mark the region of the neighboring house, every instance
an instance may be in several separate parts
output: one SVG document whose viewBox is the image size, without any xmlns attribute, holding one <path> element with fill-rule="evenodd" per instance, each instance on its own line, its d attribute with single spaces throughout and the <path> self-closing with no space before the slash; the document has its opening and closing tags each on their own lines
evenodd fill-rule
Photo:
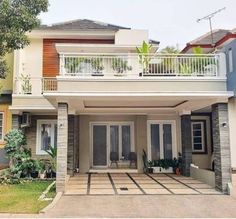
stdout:
<svg viewBox="0 0 236 219">
<path fill-rule="evenodd" d="M 3 166 L 8 165 L 8 160 L 5 155 L 5 151 L 3 148 L 5 144 L 4 139 L 5 134 L 11 129 L 12 121 L 11 123 L 12 116 L 10 110 L 9 112 L 9 107 L 11 104 L 11 98 L 13 87 L 13 54 L 10 54 L 6 56 L 6 60 L 9 68 L 9 70 L 5 79 L 0 79 L 0 166 Z"/>
<path fill-rule="evenodd" d="M 14 73 L 14 91 L 11 109 L 13 116 L 13 128 L 24 127 L 27 137 L 28 145 L 31 149 L 33 157 L 42 158 L 46 156 L 45 150 L 51 145 L 57 147 L 57 191 L 64 191 L 66 182 L 67 174 L 72 175 L 77 167 L 82 174 L 89 171 L 110 170 L 110 152 L 115 152 L 118 156 L 118 165 L 121 171 L 130 171 L 129 163 L 130 152 L 135 152 L 137 156 L 137 167 L 131 171 L 138 172 L 143 172 L 143 149 L 147 152 L 149 160 L 153 160 L 161 158 L 170 159 L 178 157 L 178 153 L 182 154 L 183 175 L 190 176 L 190 164 L 193 162 L 201 168 L 211 169 L 213 165 L 211 152 L 214 148 L 214 156 L 216 187 L 226 193 L 227 183 L 231 181 L 230 151 L 228 121 L 228 100 L 234 93 L 227 90 L 225 58 L 225 54 L 215 54 L 198 56 L 181 54 L 177 55 L 155 54 L 159 43 L 153 40 L 154 46 L 149 57 L 136 54 L 136 47 L 149 40 L 148 31 L 144 30 L 135 30 L 90 20 L 77 20 L 48 26 L 43 26 L 29 33 L 30 45 L 24 49 L 15 52 Z M 20 79 L 21 74 L 31 77 L 24 81 Z"/>
<path fill-rule="evenodd" d="M 222 48 L 233 40 L 236 39 L 236 29 L 231 30 L 219 29 L 215 29 L 217 30 L 213 30 L 213 34 L 210 33 L 212 32 L 209 32 L 190 42 L 186 44 L 185 48 L 183 49 L 181 53 L 192 53 L 192 49 L 195 47 L 200 47 L 202 48 L 204 53 L 211 53 L 217 50 L 221 50 Z M 213 38 L 213 45 L 212 42 L 212 36 Z"/>
<path fill-rule="evenodd" d="M 235 39 L 224 47 L 221 52 L 224 52 L 226 56 L 227 76 L 227 87 L 229 91 L 233 91 L 234 93 L 234 97 L 230 98 L 229 103 L 229 108 L 230 134 L 231 154 L 231 160 L 232 166 L 234 173 L 236 170 L 236 141 L 235 137 L 236 129 L 236 39 Z"/>
</svg>

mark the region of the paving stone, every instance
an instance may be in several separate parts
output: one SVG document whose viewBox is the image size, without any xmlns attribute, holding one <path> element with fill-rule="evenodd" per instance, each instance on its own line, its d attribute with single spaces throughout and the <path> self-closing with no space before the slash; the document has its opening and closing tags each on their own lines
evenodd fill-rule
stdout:
<svg viewBox="0 0 236 219">
<path fill-rule="evenodd" d="M 147 189 L 156 189 L 165 188 L 159 184 L 155 183 L 157 184 L 147 184 L 143 183 L 138 185 L 140 186 L 140 187 L 144 189 L 144 188 Z"/>
<path fill-rule="evenodd" d="M 112 189 L 113 188 L 111 184 L 91 184 L 90 187 L 92 189 L 97 189 L 95 188 L 100 189 Z"/>
<path fill-rule="evenodd" d="M 220 194 L 218 195 L 223 194 L 219 192 L 214 189 L 195 189 L 198 191 L 202 193 L 203 194 Z"/>
<path fill-rule="evenodd" d="M 174 188 L 181 189 L 179 188 L 183 189 L 181 188 L 185 189 L 186 188 L 187 190 L 188 187 L 180 183 L 163 183 L 163 185 L 169 189 L 176 189 Z"/>
<path fill-rule="evenodd" d="M 176 184 L 178 182 L 176 180 L 168 179 L 158 179 L 157 181 L 164 184 L 164 183 L 168 183 L 168 184 L 172 183 Z"/>
<path fill-rule="evenodd" d="M 193 184 L 201 183 L 202 185 L 202 182 L 197 180 L 185 179 L 180 179 L 182 180 L 178 180 L 183 183 L 188 184 L 195 183 Z"/>
<path fill-rule="evenodd" d="M 215 189 L 210 186 L 210 185 L 202 183 L 198 183 L 196 184 L 189 184 L 190 187 L 197 189 Z"/>
<path fill-rule="evenodd" d="M 115 194 L 114 190 L 112 189 L 90 189 L 90 194 L 93 195 L 99 194 L 99 195 L 114 194 Z"/>
<path fill-rule="evenodd" d="M 122 190 L 118 189 L 117 192 L 117 193 L 121 195 L 125 195 L 126 193 L 126 195 L 139 194 L 143 194 L 141 190 L 139 189 L 134 189 Z"/>
<path fill-rule="evenodd" d="M 166 189 L 144 189 L 145 193 L 148 194 L 172 194 Z"/>
<path fill-rule="evenodd" d="M 67 188 L 70 189 L 87 189 L 87 184 L 80 184 L 76 185 L 67 185 Z"/>
<path fill-rule="evenodd" d="M 132 189 L 130 188 L 134 189 L 138 189 L 138 188 L 134 183 L 132 184 L 115 184 L 115 187 L 119 189 L 122 188 L 127 188 Z"/>
<path fill-rule="evenodd" d="M 192 189 L 169 189 L 175 194 L 200 194 L 198 192 Z"/>
</svg>

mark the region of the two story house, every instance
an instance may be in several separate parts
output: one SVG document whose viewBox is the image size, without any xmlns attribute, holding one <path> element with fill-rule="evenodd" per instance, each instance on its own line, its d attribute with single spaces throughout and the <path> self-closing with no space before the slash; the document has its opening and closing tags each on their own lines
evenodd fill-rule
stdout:
<svg viewBox="0 0 236 219">
<path fill-rule="evenodd" d="M 227 185 L 231 180 L 231 174 L 228 110 L 228 100 L 234 93 L 227 90 L 225 57 L 224 53 L 195 56 L 191 54 L 157 54 L 158 42 L 152 41 L 153 45 L 150 53 L 138 54 L 136 48 L 149 41 L 148 31 L 132 29 L 90 20 L 76 20 L 38 28 L 29 33 L 30 45 L 23 50 L 15 51 L 14 58 L 14 91 L 11 108 L 14 128 L 24 127 L 27 138 L 28 145 L 31 149 L 33 157 L 42 158 L 46 156 L 45 150 L 51 145 L 57 148 L 57 191 L 64 191 L 67 175 L 73 176 L 74 170 L 78 168 L 81 173 L 92 171 L 111 171 L 111 153 L 118 155 L 117 163 L 119 171 L 143 172 L 143 150 L 146 151 L 149 160 L 164 159 L 172 159 L 182 153 L 182 175 L 190 176 L 190 164 L 193 162 L 201 168 L 214 169 L 216 187 L 226 193 Z M 129 167 L 130 153 L 137 156 L 137 166 Z"/>
<path fill-rule="evenodd" d="M 236 39 L 225 45 L 225 46 L 222 50 L 222 52 L 224 52 L 226 56 L 227 76 L 227 88 L 229 91 L 233 91 L 234 95 L 234 96 L 229 99 L 229 113 L 230 131 L 230 135 L 231 155 L 231 160 L 233 172 L 235 172 L 236 168 L 236 152 L 235 141 L 236 121 L 236 72 Z"/>
</svg>

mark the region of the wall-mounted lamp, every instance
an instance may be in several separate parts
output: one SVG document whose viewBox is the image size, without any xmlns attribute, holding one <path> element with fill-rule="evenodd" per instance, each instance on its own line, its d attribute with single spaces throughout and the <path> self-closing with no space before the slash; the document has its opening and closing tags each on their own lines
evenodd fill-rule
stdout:
<svg viewBox="0 0 236 219">
<path fill-rule="evenodd" d="M 63 127 L 63 123 L 60 123 L 59 126 L 61 129 Z"/>
<path fill-rule="evenodd" d="M 222 127 L 226 128 L 227 126 L 227 122 L 223 122 L 222 125 Z"/>
</svg>

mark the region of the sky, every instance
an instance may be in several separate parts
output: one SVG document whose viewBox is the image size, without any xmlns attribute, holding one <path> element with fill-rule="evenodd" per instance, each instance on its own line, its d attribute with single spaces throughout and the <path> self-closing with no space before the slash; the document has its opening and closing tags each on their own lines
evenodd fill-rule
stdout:
<svg viewBox="0 0 236 219">
<path fill-rule="evenodd" d="M 213 29 L 231 29 L 236 28 L 236 0 L 49 0 L 50 4 L 48 12 L 40 15 L 40 18 L 43 24 L 49 24 L 76 19 L 90 19 L 132 28 L 133 29 L 145 29 L 149 30 L 149 38 L 151 39 L 160 41 L 160 47 L 163 48 L 166 46 L 178 46 L 180 50 L 185 46 L 187 42 L 191 41 L 205 33 L 210 31 L 208 20 L 204 20 L 198 23 L 196 20 L 205 16 L 221 8 L 226 7 L 226 9 L 215 15 L 212 21 Z"/>
</svg>

